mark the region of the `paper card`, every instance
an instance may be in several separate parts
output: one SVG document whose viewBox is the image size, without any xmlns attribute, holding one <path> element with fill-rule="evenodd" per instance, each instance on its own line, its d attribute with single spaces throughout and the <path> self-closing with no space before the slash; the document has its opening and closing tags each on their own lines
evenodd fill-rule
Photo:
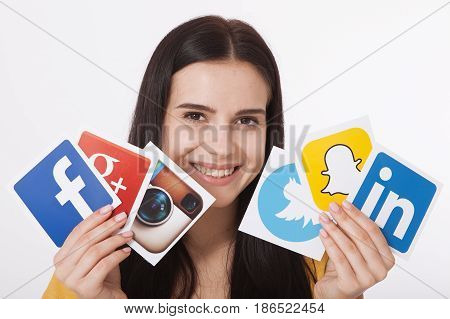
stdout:
<svg viewBox="0 0 450 319">
<path fill-rule="evenodd" d="M 158 148 L 153 143 L 149 143 L 144 150 L 146 155 L 151 154 L 151 158 L 155 159 L 156 164 L 155 169 L 151 172 L 152 176 L 139 209 L 131 212 L 129 218 L 132 222 L 129 228 L 134 232 L 134 240 L 128 244 L 152 265 L 156 265 L 175 244 L 183 236 L 214 202 L 215 198 L 211 195 Z"/>
<path fill-rule="evenodd" d="M 270 155 L 246 212 L 240 225 L 239 230 L 246 233 L 316 260 L 321 260 L 324 252 L 324 247 L 319 237 L 320 224 L 319 217 L 320 212 L 308 203 L 309 189 L 307 181 L 299 171 L 294 159 L 290 159 L 289 154 L 280 148 L 273 147 Z"/>
<path fill-rule="evenodd" d="M 78 144 L 89 159 L 90 163 L 94 166 L 120 199 L 122 203 L 114 210 L 112 215 L 116 215 L 123 212 L 130 216 L 138 210 L 150 182 L 151 173 L 156 166 L 156 161 L 151 157 L 153 153 L 145 154 L 144 150 L 129 143 L 112 142 L 111 138 L 105 139 L 85 130 L 81 135 Z M 132 220 L 129 217 L 126 223 L 119 232 L 120 233 L 131 227 Z"/>
<path fill-rule="evenodd" d="M 311 192 L 312 204 L 316 206 L 318 210 L 325 211 L 329 211 L 329 204 L 332 202 L 342 203 L 356 183 L 359 175 L 371 151 L 374 140 L 371 131 L 370 123 L 367 117 L 363 117 L 327 129 L 316 133 L 308 134 L 302 148 L 301 155 L 302 161 L 297 163 L 301 167 L 299 171 L 304 171 L 310 187 Z"/>
<path fill-rule="evenodd" d="M 379 226 L 389 245 L 396 254 L 404 258 L 408 258 L 412 252 L 414 245 L 423 229 L 426 220 L 430 214 L 433 205 L 439 193 L 441 187 L 440 183 L 382 146 L 376 144 L 371 154 L 367 160 L 358 182 L 353 191 L 349 194 L 348 199 L 352 203 Z"/>
<path fill-rule="evenodd" d="M 89 164 L 87 158 L 79 148 L 68 140 L 64 140 L 28 171 L 14 186 L 14 190 L 22 201 L 57 247 L 61 247 L 67 237 L 76 225 L 96 210 L 108 204 L 117 207 L 121 202 L 94 167 Z"/>
</svg>

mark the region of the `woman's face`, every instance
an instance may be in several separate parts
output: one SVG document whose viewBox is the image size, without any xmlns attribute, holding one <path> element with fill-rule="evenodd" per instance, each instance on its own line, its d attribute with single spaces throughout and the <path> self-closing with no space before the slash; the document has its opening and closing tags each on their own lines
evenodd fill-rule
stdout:
<svg viewBox="0 0 450 319">
<path fill-rule="evenodd" d="M 248 184 L 254 179 L 261 169 L 264 161 L 266 137 L 266 106 L 269 96 L 269 86 L 251 63 L 236 61 L 209 61 L 191 64 L 175 73 L 172 78 L 171 86 L 163 128 L 162 149 L 170 157 L 216 198 L 213 207 L 225 207 L 231 204 Z"/>
</svg>

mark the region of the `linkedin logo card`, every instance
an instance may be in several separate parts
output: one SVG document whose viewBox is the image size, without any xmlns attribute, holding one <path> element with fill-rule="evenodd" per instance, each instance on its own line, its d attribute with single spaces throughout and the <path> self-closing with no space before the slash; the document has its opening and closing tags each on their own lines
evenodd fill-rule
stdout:
<svg viewBox="0 0 450 319">
<path fill-rule="evenodd" d="M 120 200 L 98 173 L 87 163 L 87 159 L 81 151 L 66 139 L 47 155 L 14 185 L 14 190 L 52 240 L 56 246 L 61 247 L 66 238 L 75 226 L 94 211 L 110 203 L 115 207 L 120 204 Z"/>
<path fill-rule="evenodd" d="M 400 255 L 407 256 L 411 253 L 414 242 L 417 238 L 423 225 L 431 210 L 433 202 L 437 196 L 440 186 L 438 182 L 399 158 L 391 152 L 382 147 L 377 145 L 372 152 L 361 174 L 361 180 L 355 190 L 348 196 L 348 200 L 374 221 L 380 227 L 390 246 Z"/>
</svg>

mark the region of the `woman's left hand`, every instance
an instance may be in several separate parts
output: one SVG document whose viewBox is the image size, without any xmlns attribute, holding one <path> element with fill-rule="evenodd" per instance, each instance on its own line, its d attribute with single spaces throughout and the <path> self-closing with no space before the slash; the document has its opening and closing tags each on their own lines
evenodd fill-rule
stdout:
<svg viewBox="0 0 450 319">
<path fill-rule="evenodd" d="M 335 203 L 330 203 L 330 212 L 337 225 L 324 214 L 319 218 L 323 227 L 320 232 L 320 236 L 329 257 L 324 277 L 315 284 L 314 293 L 314 298 L 358 298 L 369 288 L 386 278 L 388 271 L 395 265 L 395 259 L 384 236 L 377 225 L 353 205 L 345 200 L 341 206 Z"/>
</svg>

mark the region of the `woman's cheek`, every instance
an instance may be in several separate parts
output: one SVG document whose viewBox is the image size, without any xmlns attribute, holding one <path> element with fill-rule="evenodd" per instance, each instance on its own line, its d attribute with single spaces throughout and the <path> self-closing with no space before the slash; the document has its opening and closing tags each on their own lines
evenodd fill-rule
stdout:
<svg viewBox="0 0 450 319">
<path fill-rule="evenodd" d="M 244 155 L 246 169 L 249 174 L 253 175 L 257 175 L 260 171 L 264 162 L 265 154 L 265 144 L 266 142 L 265 137 L 265 133 L 263 133 L 259 130 L 253 132 L 247 133 L 245 137 L 245 143 L 241 147 L 244 151 Z"/>
<path fill-rule="evenodd" d="M 186 157 L 185 159 L 186 154 L 188 154 L 198 146 L 198 132 L 188 126 L 184 125 L 177 125 L 173 122 L 171 125 L 167 125 L 163 130 L 163 134 L 162 151 L 172 159 L 176 163 L 181 167 L 185 169 L 188 164 Z"/>
</svg>

